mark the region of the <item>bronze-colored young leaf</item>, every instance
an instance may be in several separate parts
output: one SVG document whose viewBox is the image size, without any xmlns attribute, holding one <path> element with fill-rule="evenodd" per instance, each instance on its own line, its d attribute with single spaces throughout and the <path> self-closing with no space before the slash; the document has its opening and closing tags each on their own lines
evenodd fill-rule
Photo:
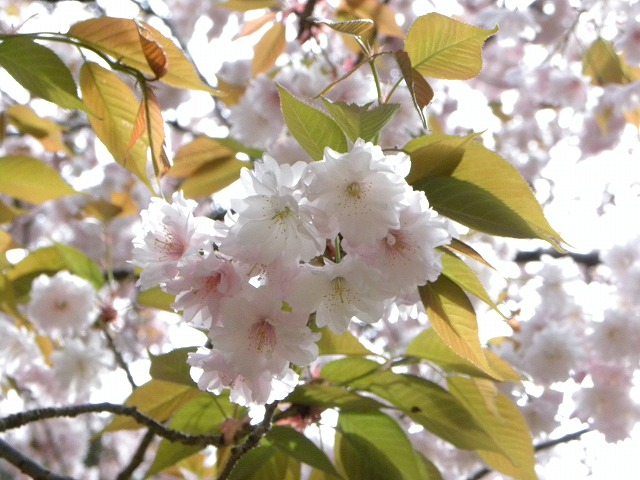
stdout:
<svg viewBox="0 0 640 480">
<path fill-rule="evenodd" d="M 487 30 L 466 24 L 437 13 L 430 13 L 418 18 L 411 27 L 407 35 L 405 43 L 405 49 L 409 56 L 413 67 L 421 74 L 427 77 L 447 79 L 469 79 L 475 76 L 480 72 L 482 65 L 482 57 L 481 50 L 486 39 L 498 31 L 498 26 L 491 30 Z"/>
<path fill-rule="evenodd" d="M 397 51 L 395 54 L 396 60 L 403 76 L 405 83 L 410 94 L 414 105 L 424 127 L 426 128 L 426 121 L 423 110 L 433 99 L 434 93 L 431 87 L 421 74 L 417 70 L 411 66 L 411 61 L 408 55 L 405 51 Z"/>
<path fill-rule="evenodd" d="M 168 73 L 168 59 L 162 47 L 155 39 L 150 30 L 146 28 L 143 24 L 136 22 L 136 23 L 140 44 L 147 63 L 155 75 L 155 79 L 159 79 Z"/>
<path fill-rule="evenodd" d="M 148 110 L 147 130 L 152 162 L 156 176 L 158 179 L 163 177 L 170 169 L 171 165 L 164 149 L 165 139 L 164 121 L 159 103 L 153 89 L 148 85 L 145 91 L 146 106 Z"/>
<path fill-rule="evenodd" d="M 80 73 L 80 83 L 84 100 L 90 110 L 89 121 L 97 136 L 107 148 L 116 161 L 135 175 L 150 188 L 150 184 L 146 172 L 148 142 L 144 136 L 140 136 L 133 147 L 129 147 L 130 140 L 134 131 L 139 110 L 139 103 L 128 86 L 115 74 L 95 63 L 87 62 L 82 67 Z"/>
<path fill-rule="evenodd" d="M 277 4 L 277 0 L 228 0 L 218 5 L 221 7 L 243 12 L 259 9 L 272 8 Z"/>
<path fill-rule="evenodd" d="M 285 25 L 280 22 L 276 22 L 263 36 L 256 44 L 254 48 L 254 56 L 252 66 L 252 75 L 256 76 L 269 70 L 274 66 L 279 56 L 284 52 L 286 47 L 285 30 Z"/>
<path fill-rule="evenodd" d="M 86 20 L 75 24 L 70 28 L 68 35 L 74 37 L 119 61 L 153 78 L 157 76 L 149 65 L 141 44 L 139 31 L 136 22 L 130 19 L 107 17 L 100 17 Z M 212 93 L 217 92 L 202 80 L 195 68 L 180 49 L 171 41 L 150 25 L 140 22 L 149 36 L 162 48 L 167 60 L 166 66 L 169 71 L 159 79 L 164 83 L 175 87 L 206 91 Z"/>
</svg>

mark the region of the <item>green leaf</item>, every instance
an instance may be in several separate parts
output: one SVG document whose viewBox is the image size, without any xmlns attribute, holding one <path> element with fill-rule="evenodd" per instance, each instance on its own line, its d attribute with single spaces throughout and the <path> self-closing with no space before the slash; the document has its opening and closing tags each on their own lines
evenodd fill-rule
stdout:
<svg viewBox="0 0 640 480">
<path fill-rule="evenodd" d="M 474 420 L 462 405 L 448 392 L 430 381 L 411 375 L 397 374 L 387 370 L 380 370 L 378 365 L 366 359 L 344 359 L 333 362 L 333 367 L 328 371 L 323 370 L 322 377 L 333 382 L 344 381 L 344 370 L 350 368 L 359 372 L 373 372 L 366 375 L 360 375 L 345 383 L 351 389 L 362 390 L 372 393 L 389 402 L 408 416 L 415 422 L 459 448 L 466 449 L 498 449 L 492 440 Z"/>
<path fill-rule="evenodd" d="M 470 246 L 463 242 L 458 239 L 453 238 L 450 244 L 443 246 L 448 250 L 466 257 L 479 262 L 484 265 L 494 270 L 496 269 L 484 259 L 481 254 L 474 249 Z"/>
<path fill-rule="evenodd" d="M 361 138 L 366 141 L 373 141 L 382 129 L 392 118 L 400 108 L 400 104 L 384 104 L 373 107 L 371 102 L 365 105 L 349 104 L 343 102 L 332 102 L 326 99 L 322 99 L 325 107 L 334 120 L 351 141 Z"/>
<path fill-rule="evenodd" d="M 4 37 L 0 45 L 0 65 L 19 83 L 32 94 L 54 103 L 64 108 L 86 110 L 85 106 L 77 95 L 77 87 L 69 70 L 59 57 L 51 50 L 27 38 L 19 36 Z"/>
<path fill-rule="evenodd" d="M 472 363 L 458 355 L 440 338 L 433 328 L 428 328 L 413 339 L 407 348 L 406 355 L 415 357 L 429 361 L 441 367 L 448 372 L 456 372 L 472 376 L 486 378 L 493 378 L 482 370 L 478 368 Z M 498 373 L 505 380 L 519 382 L 521 378 L 506 362 L 489 350 L 483 349 L 484 354 L 491 368 Z"/>
<path fill-rule="evenodd" d="M 432 325 L 434 329 L 446 344 L 457 354 L 493 378 L 502 380 L 499 374 L 493 371 L 486 358 L 481 347 L 478 335 L 478 325 L 474 309 L 464 291 L 445 276 L 440 276 L 437 281 L 419 287 L 419 292 Z"/>
<path fill-rule="evenodd" d="M 425 480 L 421 475 L 420 461 L 408 438 L 398 424 L 388 416 L 380 412 L 361 413 L 357 412 L 341 412 L 338 421 L 335 448 L 336 461 L 348 480 Z"/>
<path fill-rule="evenodd" d="M 0 158 L 0 193 L 34 204 L 39 204 L 69 195 L 77 195 L 81 194 L 64 181 L 57 171 L 45 163 L 32 157 L 22 156 L 8 156 Z"/>
<path fill-rule="evenodd" d="M 297 99 L 282 86 L 278 85 L 284 119 L 291 134 L 314 161 L 323 159 L 324 148 L 328 147 L 338 152 L 347 152 L 347 143 L 344 135 L 340 128 L 333 120 L 323 113 L 302 101 Z"/>
<path fill-rule="evenodd" d="M 150 66 L 142 46 L 138 26 L 134 20 L 122 18 L 102 17 L 85 20 L 75 24 L 70 28 L 68 35 L 76 38 L 104 53 L 152 78 L 156 78 L 156 74 Z M 203 81 L 193 65 L 176 45 L 157 30 L 144 22 L 138 22 L 144 29 L 146 40 L 155 42 L 161 47 L 167 62 L 167 72 L 158 80 L 164 83 L 179 88 L 202 90 L 213 94 L 217 91 Z"/>
<path fill-rule="evenodd" d="M 583 74 L 591 77 L 592 84 L 600 86 L 611 84 L 622 84 L 627 83 L 628 79 L 626 78 L 621 58 L 617 54 L 612 43 L 602 38 L 597 38 L 590 46 L 584 56 L 583 61 Z"/>
<path fill-rule="evenodd" d="M 192 435 L 209 434 L 221 434 L 221 425 L 226 419 L 235 417 L 234 412 L 245 415 L 247 410 L 234 405 L 225 397 L 215 397 L 212 393 L 200 392 L 200 394 L 183 406 L 175 415 L 169 425 L 171 429 Z M 204 446 L 196 446 L 187 445 L 162 439 L 159 445 L 154 461 L 146 473 L 145 478 L 150 477 L 202 450 Z"/>
<path fill-rule="evenodd" d="M 30 290 L 33 279 L 41 274 L 53 275 L 62 270 L 67 270 L 71 273 L 83 278 L 88 281 L 97 289 L 101 288 L 104 283 L 102 272 L 97 263 L 88 257 L 82 252 L 70 246 L 61 244 L 55 244 L 52 246 L 46 247 L 33 251 L 9 270 L 7 274 L 7 279 L 12 282 L 17 296 L 24 297 Z"/>
<path fill-rule="evenodd" d="M 438 157 L 438 167 L 435 172 L 427 167 L 417 167 L 416 174 L 410 173 L 410 183 L 417 189 L 425 191 L 432 207 L 440 213 L 467 226 L 489 234 L 519 238 L 539 238 L 547 241 L 557 248 L 562 240 L 560 236 L 549 224 L 530 187 L 515 168 L 499 155 L 476 143 L 468 142 L 462 143 L 450 152 L 449 158 L 444 150 Z M 409 150 L 415 152 L 428 137 L 421 137 L 407 145 Z M 447 145 L 451 140 L 444 140 Z"/>
<path fill-rule="evenodd" d="M 341 335 L 336 334 L 326 327 L 319 330 L 322 335 L 321 339 L 317 343 L 319 351 L 319 355 L 332 355 L 336 354 L 349 355 L 370 355 L 374 354 L 365 347 L 349 332 L 345 332 Z"/>
<path fill-rule="evenodd" d="M 411 141 L 405 146 L 405 150 L 408 151 L 411 158 L 411 169 L 409 174 L 406 178 L 407 182 L 412 185 L 419 181 L 432 177 L 452 175 L 462 160 L 467 145 L 476 138 L 479 134 L 473 133 L 463 137 L 458 137 L 440 134 L 424 136 L 419 137 Z"/>
<path fill-rule="evenodd" d="M 156 355 L 149 353 L 151 364 L 149 373 L 153 379 L 167 381 L 190 386 L 196 386 L 190 375 L 190 367 L 187 363 L 187 357 L 189 353 L 196 351 L 196 347 L 184 347 L 176 349 L 166 354 Z"/>
<path fill-rule="evenodd" d="M 290 394 L 286 397 L 286 401 L 291 404 L 300 405 L 322 408 L 335 408 L 344 411 L 370 411 L 377 410 L 386 406 L 371 398 L 361 396 L 356 393 L 337 386 L 314 384 L 300 385 Z"/>
<path fill-rule="evenodd" d="M 475 419 L 487 432 L 499 447 L 502 453 L 492 451 L 478 450 L 479 455 L 493 468 L 512 477 L 523 480 L 533 480 L 537 478 L 534 468 L 535 462 L 532 441 L 527 424 L 517 407 L 498 391 L 494 384 L 485 380 L 460 377 L 449 377 L 447 381 L 451 393 L 465 406 Z"/>
<path fill-rule="evenodd" d="M 167 311 L 174 312 L 173 308 L 171 306 L 175 300 L 175 296 L 161 290 L 160 287 L 154 287 L 149 289 L 139 292 L 137 298 L 137 303 L 140 305 Z"/>
<path fill-rule="evenodd" d="M 139 104 L 128 85 L 121 80 L 118 76 L 95 63 L 87 62 L 82 67 L 80 73 L 80 83 L 84 101 L 90 110 L 89 121 L 97 136 L 118 163 L 135 175 L 150 188 L 149 180 L 146 173 L 148 141 L 146 136 L 142 136 L 133 146 L 128 144 L 135 127 Z"/>
<path fill-rule="evenodd" d="M 291 428 L 278 426 L 276 424 L 271 430 L 266 437 L 274 446 L 284 453 L 303 463 L 332 475 L 339 477 L 338 473 L 326 454 L 304 435 Z"/>
<path fill-rule="evenodd" d="M 6 203 L 0 200 L 0 224 L 9 223 L 13 221 L 18 217 L 27 213 L 27 211 L 13 206 Z M 2 159 L 0 159 L 0 166 L 2 163 Z"/>
<path fill-rule="evenodd" d="M 473 295 L 481 300 L 506 319 L 506 317 L 500 311 L 497 306 L 489 296 L 484 287 L 477 276 L 471 268 L 455 254 L 448 250 L 443 248 L 438 248 L 443 254 L 441 258 L 443 268 L 442 273 L 443 274 L 466 292 Z"/>
<path fill-rule="evenodd" d="M 283 452 L 263 439 L 262 445 L 250 451 L 245 455 L 243 455 L 229 477 L 232 480 L 298 480 L 300 477 L 300 465 L 298 461 Z"/>
<path fill-rule="evenodd" d="M 446 79 L 469 79 L 475 76 L 480 72 L 482 65 L 482 57 L 481 50 L 486 39 L 498 31 L 498 25 L 492 30 L 487 30 L 465 24 L 437 13 L 431 13 L 418 18 L 411 27 L 407 35 L 405 43 L 405 49 L 409 56 L 413 67 L 421 74 L 428 77 Z"/>
<path fill-rule="evenodd" d="M 202 394 L 198 388 L 165 381 L 152 379 L 145 384 L 136 388 L 126 400 L 125 405 L 136 407 L 140 412 L 162 423 L 166 421 L 190 401 Z M 106 427 L 105 432 L 121 430 L 131 430 L 143 428 L 141 424 L 137 423 L 132 417 L 124 416 L 116 416 L 112 422 Z"/>
</svg>

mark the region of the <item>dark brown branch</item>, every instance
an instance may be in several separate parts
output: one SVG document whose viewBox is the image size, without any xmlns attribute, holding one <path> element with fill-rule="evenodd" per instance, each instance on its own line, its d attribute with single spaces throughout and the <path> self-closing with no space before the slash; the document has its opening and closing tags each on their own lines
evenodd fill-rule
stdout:
<svg viewBox="0 0 640 480">
<path fill-rule="evenodd" d="M 15 449 L 3 440 L 0 438 L 0 458 L 4 458 L 8 462 L 19 469 L 23 473 L 30 476 L 35 479 L 42 480 L 74 480 L 73 478 L 65 476 L 58 475 L 41 466 Z"/>
<path fill-rule="evenodd" d="M 262 438 L 268 433 L 271 428 L 273 417 L 278 404 L 277 401 L 265 406 L 265 414 L 263 419 L 253 431 L 248 436 L 244 443 L 231 449 L 231 454 L 217 480 L 227 480 L 241 457 L 249 451 L 257 446 Z"/>
<path fill-rule="evenodd" d="M 144 459 L 145 454 L 155 435 L 153 431 L 149 429 L 142 439 L 135 453 L 128 464 L 119 474 L 115 480 L 129 480 L 136 469 L 140 466 Z"/>
<path fill-rule="evenodd" d="M 589 427 L 585 429 L 565 435 L 556 439 L 553 439 L 542 442 L 534 446 L 534 451 L 537 452 L 545 450 L 561 444 L 580 439 L 581 436 L 590 431 Z M 492 469 L 485 467 L 472 474 L 467 480 L 479 480 L 492 472 Z"/>
<path fill-rule="evenodd" d="M 307 0 L 303 10 L 299 15 L 299 25 L 298 30 L 297 39 L 300 40 L 304 39 L 306 33 L 313 24 L 309 19 L 313 14 L 316 4 L 318 0 Z"/>
<path fill-rule="evenodd" d="M 576 253 L 570 252 L 564 253 L 551 249 L 546 250 L 538 249 L 539 250 L 532 251 L 518 252 L 513 260 L 518 263 L 525 263 L 535 261 L 539 261 L 542 255 L 548 255 L 554 258 L 570 257 L 577 263 L 581 264 L 587 267 L 593 267 L 598 265 L 601 263 L 598 251 L 586 253 Z"/>
<path fill-rule="evenodd" d="M 222 435 L 191 435 L 170 429 L 153 419 L 143 414 L 134 407 L 108 403 L 88 404 L 63 407 L 41 408 L 14 414 L 0 419 L 0 431 L 4 431 L 49 418 L 66 417 L 74 417 L 88 413 L 107 412 L 131 417 L 138 423 L 147 427 L 155 434 L 173 442 L 177 442 L 187 445 L 196 445 L 203 446 L 212 445 L 217 447 L 224 446 L 225 442 Z"/>
</svg>

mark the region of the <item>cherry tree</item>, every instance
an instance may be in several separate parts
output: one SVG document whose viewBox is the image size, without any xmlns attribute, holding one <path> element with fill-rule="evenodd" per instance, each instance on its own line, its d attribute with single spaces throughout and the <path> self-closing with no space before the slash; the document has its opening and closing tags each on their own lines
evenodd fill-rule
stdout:
<svg viewBox="0 0 640 480">
<path fill-rule="evenodd" d="M 637 135 L 640 124 L 640 1 L 583 1 L 235 0 L 204 2 L 166 0 L 154 2 L 51 1 L 2 3 L 0 45 L 2 142 L 0 155 L 0 476 L 11 478 L 93 478 L 342 479 L 557 478 L 563 461 L 585 478 L 596 470 L 589 449 L 628 442 L 640 417 L 636 391 L 639 335 L 640 237 L 632 219 L 638 205 Z"/>
</svg>

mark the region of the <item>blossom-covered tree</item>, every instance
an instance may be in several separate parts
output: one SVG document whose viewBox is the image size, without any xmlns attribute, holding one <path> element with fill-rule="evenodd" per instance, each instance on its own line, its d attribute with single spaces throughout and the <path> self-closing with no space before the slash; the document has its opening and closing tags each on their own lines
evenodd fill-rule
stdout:
<svg viewBox="0 0 640 480">
<path fill-rule="evenodd" d="M 89 2 L 84 1 L 0 2 L 1 146 L 0 185 L 0 478 L 169 478 L 358 480 L 362 479 L 557 478 L 564 463 L 582 478 L 598 468 L 588 449 L 629 440 L 640 417 L 635 396 L 640 336 L 640 237 L 633 221 L 638 204 L 637 134 L 640 126 L 639 1 L 540 0 L 520 2 L 481 0 L 270 0 Z M 556 456 L 579 440 L 584 450 Z"/>
</svg>

